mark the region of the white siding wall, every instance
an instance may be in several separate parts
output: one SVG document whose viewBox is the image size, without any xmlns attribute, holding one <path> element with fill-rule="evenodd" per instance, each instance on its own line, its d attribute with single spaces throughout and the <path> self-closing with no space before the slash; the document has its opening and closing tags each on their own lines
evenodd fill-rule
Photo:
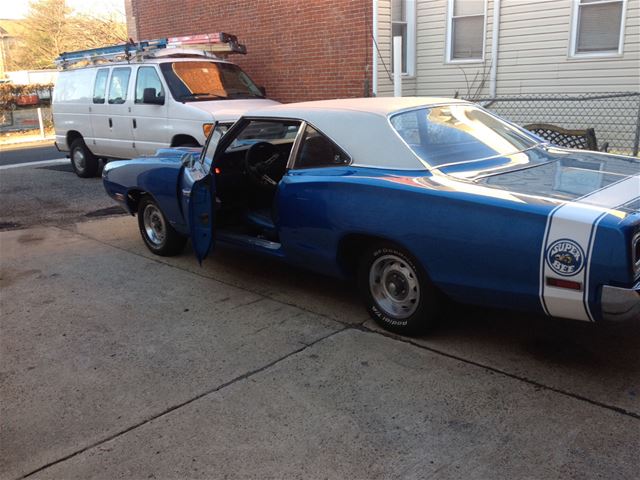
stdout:
<svg viewBox="0 0 640 480">
<path fill-rule="evenodd" d="M 627 7 L 623 55 L 614 58 L 584 59 L 572 59 L 568 56 L 571 31 L 572 0 L 502 0 L 497 90 L 498 96 L 539 93 L 582 93 L 624 91 L 640 91 L 640 0 L 628 0 Z M 446 64 L 445 57 L 448 0 L 417 0 L 416 76 L 403 79 L 403 95 L 452 96 L 457 92 L 460 96 L 467 97 L 476 93 L 482 97 L 488 96 L 492 38 L 493 0 L 487 2 L 485 62 L 473 64 Z M 391 23 L 390 0 L 378 0 L 378 44 L 381 56 L 390 73 L 391 67 Z M 392 84 L 380 58 L 378 64 L 378 96 L 392 95 Z M 478 90 L 479 83 L 484 79 L 484 87 Z"/>
<path fill-rule="evenodd" d="M 503 0 L 501 10 L 500 44 L 497 92 L 499 96 L 524 93 L 585 93 L 623 91 L 640 91 L 640 0 L 628 0 L 627 7 L 623 56 L 585 60 L 569 58 L 569 45 L 571 32 L 572 0 Z"/>
<path fill-rule="evenodd" d="M 466 97 L 478 91 L 481 96 L 487 96 L 489 76 L 491 44 L 492 18 L 493 13 L 491 0 L 488 1 L 486 28 L 485 62 L 466 64 L 446 64 L 445 59 L 447 12 L 448 4 L 447 0 L 416 0 L 416 76 L 403 79 L 403 95 L 436 96 L 453 97 L 457 91 L 459 96 Z M 378 43 L 382 57 L 390 71 L 391 51 L 391 31 L 390 0 L 378 0 Z M 381 62 L 379 59 L 378 78 L 378 96 L 392 95 L 394 89 Z M 484 88 L 477 89 L 484 78 L 485 80 Z"/>
<path fill-rule="evenodd" d="M 606 92 L 640 92 L 640 0 L 627 0 L 623 52 L 620 56 L 583 59 L 569 58 L 573 0 L 501 0 L 500 37 L 497 73 L 497 97 L 562 94 L 594 94 Z M 456 93 L 465 98 L 488 98 L 493 24 L 493 0 L 488 1 L 486 20 L 485 62 L 470 64 L 446 64 L 445 52 L 448 0 L 417 0 L 416 76 L 403 79 L 403 96 L 438 96 L 453 97 Z M 522 125 L 533 123 L 551 123 L 568 128 L 594 128 L 600 144 L 608 142 L 613 152 L 631 153 L 637 127 L 638 97 L 573 101 L 560 100 L 555 98 L 551 100 L 521 101 L 496 101 L 490 107 L 493 111 Z M 391 29 L 390 0 L 378 0 L 378 43 L 382 57 L 390 71 L 391 53 Z M 393 88 L 382 62 L 378 60 L 378 96 L 392 96 Z"/>
</svg>

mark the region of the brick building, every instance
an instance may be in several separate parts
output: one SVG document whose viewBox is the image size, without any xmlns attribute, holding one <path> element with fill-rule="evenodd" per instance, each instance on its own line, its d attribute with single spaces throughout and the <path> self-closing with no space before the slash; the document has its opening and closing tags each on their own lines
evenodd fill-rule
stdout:
<svg viewBox="0 0 640 480">
<path fill-rule="evenodd" d="M 287 0 L 248 0 L 240 2 L 222 2 L 210 0 L 189 0 L 178 2 L 167 0 L 126 0 L 125 5 L 130 36 L 137 40 L 200 33 L 223 31 L 235 34 L 247 46 L 248 54 L 231 57 L 259 84 L 266 87 L 269 97 L 284 102 L 345 97 L 359 97 L 371 94 L 372 68 L 372 2 L 368 0 L 338 1 L 332 0 L 297 1 Z"/>
</svg>

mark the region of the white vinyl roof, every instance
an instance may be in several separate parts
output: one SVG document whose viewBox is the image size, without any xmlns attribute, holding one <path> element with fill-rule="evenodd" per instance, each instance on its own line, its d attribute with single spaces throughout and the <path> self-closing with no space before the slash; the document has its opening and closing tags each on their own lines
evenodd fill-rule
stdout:
<svg viewBox="0 0 640 480">
<path fill-rule="evenodd" d="M 266 117 L 304 120 L 329 137 L 350 155 L 355 165 L 404 170 L 419 170 L 427 168 L 424 162 L 417 157 L 394 130 L 388 119 L 391 114 L 404 110 L 443 104 L 460 103 L 469 103 L 462 100 L 446 98 L 418 97 L 377 97 L 369 98 L 342 99 L 283 104 L 246 112 L 244 117 Z"/>
</svg>

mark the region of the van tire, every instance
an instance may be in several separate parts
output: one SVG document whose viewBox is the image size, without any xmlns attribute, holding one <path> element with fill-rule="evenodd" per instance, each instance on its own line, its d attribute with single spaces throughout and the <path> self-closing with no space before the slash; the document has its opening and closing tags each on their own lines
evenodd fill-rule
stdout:
<svg viewBox="0 0 640 480">
<path fill-rule="evenodd" d="M 70 154 L 71 164 L 76 175 L 82 178 L 87 178 L 94 177 L 98 174 L 99 166 L 99 160 L 88 148 L 82 138 L 78 138 L 71 143 Z"/>
</svg>

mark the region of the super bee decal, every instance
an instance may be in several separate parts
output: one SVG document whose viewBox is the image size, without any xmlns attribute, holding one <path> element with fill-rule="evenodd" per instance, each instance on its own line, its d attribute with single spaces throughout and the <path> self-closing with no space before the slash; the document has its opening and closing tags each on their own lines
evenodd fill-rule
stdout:
<svg viewBox="0 0 640 480">
<path fill-rule="evenodd" d="M 546 260 L 550 268 L 559 275 L 564 276 L 573 276 L 578 274 L 584 267 L 585 253 L 579 244 L 569 239 L 559 239 L 552 243 L 547 249 Z"/>
<path fill-rule="evenodd" d="M 595 316 L 591 311 L 589 295 L 593 295 L 598 290 L 589 288 L 590 262 L 600 222 L 617 208 L 639 196 L 640 175 L 627 177 L 573 201 L 561 204 L 549 213 L 540 258 L 540 278 L 539 288 L 541 305 L 546 315 L 590 321 L 595 321 Z"/>
</svg>

